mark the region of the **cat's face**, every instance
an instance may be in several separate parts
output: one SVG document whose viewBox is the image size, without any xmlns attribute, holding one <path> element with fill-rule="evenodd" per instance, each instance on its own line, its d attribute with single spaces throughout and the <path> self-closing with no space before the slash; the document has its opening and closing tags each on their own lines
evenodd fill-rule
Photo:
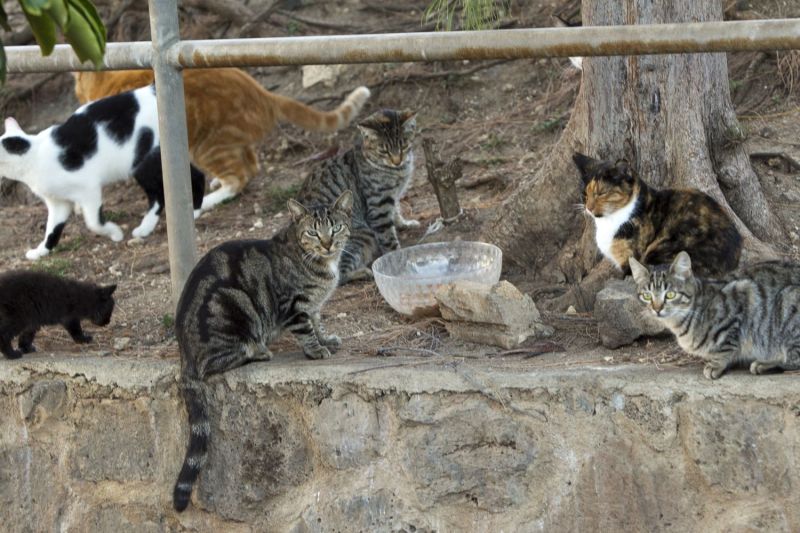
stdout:
<svg viewBox="0 0 800 533">
<path fill-rule="evenodd" d="M 685 252 L 680 252 L 668 269 L 657 269 L 649 270 L 633 258 L 629 259 L 630 268 L 637 286 L 638 297 L 654 315 L 661 319 L 679 318 L 683 316 L 690 310 L 696 291 L 696 284 L 691 268 L 690 256 Z"/>
<path fill-rule="evenodd" d="M 411 111 L 398 111 L 385 109 L 372 114 L 358 125 L 363 141 L 363 152 L 365 156 L 371 163 L 381 167 L 398 168 L 406 164 L 409 160 L 412 148 L 412 142 L 416 132 L 416 114 Z"/>
<path fill-rule="evenodd" d="M 9 174 L 15 172 L 18 165 L 24 164 L 24 157 L 29 151 L 32 145 L 30 136 L 25 133 L 14 119 L 10 117 L 5 120 L 5 132 L 0 138 L 0 175 L 11 177 Z"/>
<path fill-rule="evenodd" d="M 109 285 L 111 286 L 99 287 L 96 290 L 96 303 L 93 314 L 91 318 L 92 323 L 98 326 L 104 326 L 110 323 L 115 304 L 113 294 L 116 288 L 116 285 Z"/>
<path fill-rule="evenodd" d="M 294 231 L 297 239 L 305 254 L 309 254 L 313 257 L 318 257 L 328 260 L 338 259 L 349 237 L 351 222 L 353 202 L 353 193 L 347 189 L 330 207 L 308 208 L 293 200 L 289 200 L 288 206 L 294 222 Z"/>
<path fill-rule="evenodd" d="M 598 160 L 576 152 L 573 156 L 573 160 L 580 171 L 583 184 L 583 200 L 586 211 L 594 217 L 600 217 L 607 216 L 621 209 L 630 203 L 639 192 L 636 176 L 626 161 L 620 160 L 615 163 L 610 161 Z"/>
</svg>

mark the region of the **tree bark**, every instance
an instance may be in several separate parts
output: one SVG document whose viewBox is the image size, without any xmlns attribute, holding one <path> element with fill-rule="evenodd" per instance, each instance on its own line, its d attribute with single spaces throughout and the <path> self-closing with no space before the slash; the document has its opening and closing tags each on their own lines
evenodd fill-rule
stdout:
<svg viewBox="0 0 800 533">
<path fill-rule="evenodd" d="M 575 149 L 594 157 L 629 160 L 645 181 L 656 187 L 695 188 L 712 195 L 733 216 L 745 240 L 745 257 L 775 255 L 770 244 L 785 239 L 782 225 L 769 206 L 742 144 L 745 135 L 737 120 L 730 97 L 725 53 L 586 58 L 583 63 L 582 84 L 570 119 L 558 143 L 536 173 L 519 185 L 518 190 L 486 227 L 485 238 L 500 245 L 508 259 L 545 275 L 556 271 L 569 282 L 577 282 L 596 262 L 592 225 L 573 206 L 581 201 L 579 176 L 570 158 Z M 583 25 L 643 24 L 723 20 L 721 1 L 674 0 L 655 2 L 648 0 L 583 0 Z M 583 228 L 583 238 L 576 242 Z"/>
</svg>

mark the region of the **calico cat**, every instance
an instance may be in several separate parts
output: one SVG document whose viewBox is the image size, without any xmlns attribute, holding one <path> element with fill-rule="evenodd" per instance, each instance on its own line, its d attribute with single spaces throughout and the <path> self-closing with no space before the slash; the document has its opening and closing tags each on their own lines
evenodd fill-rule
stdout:
<svg viewBox="0 0 800 533">
<path fill-rule="evenodd" d="M 93 338 L 82 331 L 80 320 L 87 319 L 99 327 L 109 324 L 114 307 L 113 294 L 117 285 L 101 286 L 69 279 L 42 272 L 30 271 L 10 271 L 0 274 L 0 350 L 7 359 L 18 359 L 25 353 L 30 353 L 36 350 L 33 344 L 34 337 L 39 328 L 46 325 L 62 325 L 76 343 L 89 343 Z M 17 335 L 19 349 L 15 350 L 10 343 Z"/>
<path fill-rule="evenodd" d="M 5 132 L 0 139 L 0 175 L 26 184 L 32 192 L 44 200 L 48 210 L 48 216 L 44 239 L 37 247 L 28 251 L 25 257 L 35 260 L 48 254 L 57 244 L 74 204 L 79 206 L 88 229 L 120 242 L 124 234 L 118 225 L 104 219 L 102 211 L 102 185 L 127 179 L 132 174 L 148 195 L 149 209 L 142 222 L 133 232 L 134 237 L 145 237 L 153 231 L 164 203 L 156 103 L 154 86 L 144 88 L 99 100 L 80 108 L 62 124 L 50 127 L 34 135 L 25 133 L 12 117 L 5 120 Z M 204 175 L 193 167 L 191 175 L 195 216 L 199 215 L 205 184 Z"/>
<path fill-rule="evenodd" d="M 383 110 L 371 115 L 358 125 L 361 135 L 361 142 L 352 149 L 336 157 L 327 160 L 310 174 L 302 186 L 296 199 L 302 203 L 328 203 L 344 191 L 351 190 L 354 196 L 353 218 L 350 238 L 340 263 L 340 280 L 342 284 L 356 280 L 372 278 L 369 268 L 372 262 L 386 252 L 400 248 L 396 228 L 419 226 L 419 222 L 406 220 L 401 215 L 398 202 L 408 185 L 412 176 L 414 161 L 412 143 L 416 130 L 415 112 L 407 111 Z"/>
<path fill-rule="evenodd" d="M 235 68 L 215 69 L 188 69 L 183 72 L 189 146 L 191 161 L 210 175 L 212 188 L 218 188 L 203 199 L 202 209 L 206 210 L 240 193 L 252 177 L 259 173 L 258 146 L 279 122 L 288 122 L 307 130 L 330 132 L 346 127 L 360 111 L 370 94 L 366 87 L 359 87 L 352 92 L 339 107 L 329 112 L 318 111 L 295 100 L 269 92 L 247 73 Z M 149 70 L 84 72 L 75 73 L 75 91 L 79 101 L 84 102 L 153 83 L 153 73 Z"/>
<path fill-rule="evenodd" d="M 717 379 L 730 367 L 737 363 L 750 363 L 750 373 L 761 374 L 774 370 L 800 370 L 800 265 L 775 261 L 751 265 L 734 274 L 730 274 L 719 280 L 711 280 L 695 277 L 690 256 L 685 252 L 680 252 L 669 267 L 649 270 L 634 259 L 630 260 L 631 269 L 638 288 L 639 297 L 663 324 L 674 333 L 682 349 L 707 361 L 703 372 L 707 379 Z"/>
<path fill-rule="evenodd" d="M 620 160 L 615 163 L 591 158 L 576 152 L 573 159 L 581 174 L 584 187 L 583 196 L 585 210 L 594 219 L 596 243 L 603 255 L 625 272 L 631 257 L 646 265 L 670 264 L 678 252 L 685 250 L 694 258 L 695 270 L 702 275 L 717 275 L 735 269 L 739 261 L 742 239 L 733 222 L 716 201 L 706 194 L 695 190 L 653 189 L 637 175 L 626 161 Z"/>
<path fill-rule="evenodd" d="M 342 343 L 338 337 L 327 334 L 320 320 L 320 309 L 337 286 L 339 259 L 349 236 L 353 205 L 353 194 L 346 190 L 328 207 L 307 208 L 292 199 L 287 203 L 293 222 L 269 240 L 229 241 L 209 251 L 196 265 L 184 286 L 176 314 L 176 333 L 181 356 L 181 387 L 189 417 L 190 437 L 185 460 L 174 489 L 173 504 L 177 511 L 187 508 L 193 485 L 206 458 L 209 437 L 207 378 L 254 361 L 268 361 L 273 357 L 267 346 L 286 330 L 292 332 L 301 344 L 305 355 L 312 360 L 326 358 Z"/>
</svg>

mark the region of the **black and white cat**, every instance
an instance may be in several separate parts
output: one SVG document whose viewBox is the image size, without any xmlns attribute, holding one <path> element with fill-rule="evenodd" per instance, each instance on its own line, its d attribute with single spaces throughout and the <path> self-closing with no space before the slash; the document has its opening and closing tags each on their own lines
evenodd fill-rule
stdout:
<svg viewBox="0 0 800 533">
<path fill-rule="evenodd" d="M 62 124 L 49 127 L 36 135 L 26 134 L 12 117 L 5 120 L 5 132 L 0 138 L 0 176 L 24 183 L 47 204 L 48 214 L 44 240 L 25 254 L 27 258 L 33 260 L 46 256 L 57 244 L 74 204 L 82 213 L 87 227 L 92 231 L 118 241 L 122 241 L 123 233 L 119 226 L 104 219 L 102 211 L 102 186 L 133 176 L 147 194 L 149 207 L 141 223 L 132 233 L 134 237 L 146 237 L 153 231 L 158 221 L 164 202 L 155 89 L 152 85 L 143 88 L 98 100 L 82 106 Z M 195 218 L 199 215 L 205 187 L 205 178 L 202 172 L 192 166 L 192 189 Z"/>
</svg>

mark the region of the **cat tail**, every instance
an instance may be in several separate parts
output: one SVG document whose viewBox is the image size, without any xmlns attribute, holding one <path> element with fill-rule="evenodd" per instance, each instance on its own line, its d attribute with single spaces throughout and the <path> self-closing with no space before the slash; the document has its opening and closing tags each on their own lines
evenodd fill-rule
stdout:
<svg viewBox="0 0 800 533">
<path fill-rule="evenodd" d="M 313 131 L 330 132 L 335 131 L 349 125 L 358 114 L 370 95 L 368 87 L 361 86 L 350 93 L 343 102 L 334 111 L 319 111 L 300 102 L 280 95 L 274 95 L 277 104 L 276 108 L 279 120 L 291 123 L 304 129 Z"/>
<path fill-rule="evenodd" d="M 173 506 L 179 512 L 185 510 L 191 498 L 193 486 L 206 460 L 208 444 L 210 439 L 210 427 L 208 413 L 208 392 L 206 384 L 201 380 L 184 376 L 181 387 L 187 410 L 190 432 L 189 440 L 183 465 L 176 482 L 173 495 Z"/>
</svg>

